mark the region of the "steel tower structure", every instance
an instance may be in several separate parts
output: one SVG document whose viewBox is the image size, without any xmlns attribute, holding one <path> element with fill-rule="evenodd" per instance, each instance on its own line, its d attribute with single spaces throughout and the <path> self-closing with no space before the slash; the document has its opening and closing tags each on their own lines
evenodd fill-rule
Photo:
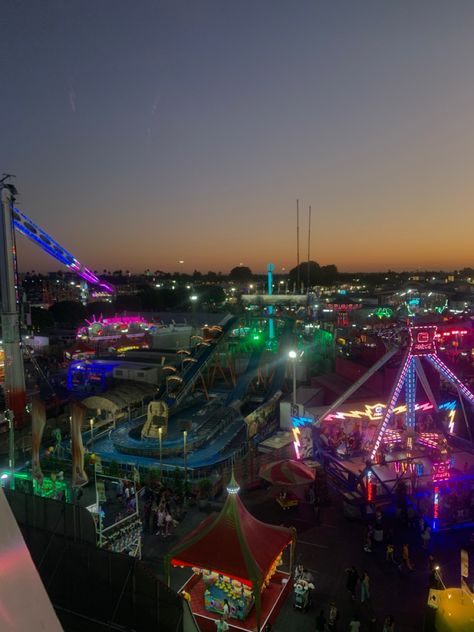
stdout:
<svg viewBox="0 0 474 632">
<path fill-rule="evenodd" d="M 23 213 L 13 206 L 17 192 L 15 187 L 7 181 L 10 176 L 4 176 L 0 181 L 0 285 L 2 333 L 5 362 L 5 391 L 7 408 L 13 411 L 16 426 L 23 426 L 25 421 L 26 393 L 20 325 L 18 279 L 17 278 L 16 251 L 14 229 L 27 237 L 42 248 L 47 253 L 66 266 L 70 271 L 74 272 L 88 283 L 96 285 L 108 293 L 113 293 L 113 287 L 99 278 L 96 274 L 83 265 L 71 254 Z"/>
</svg>

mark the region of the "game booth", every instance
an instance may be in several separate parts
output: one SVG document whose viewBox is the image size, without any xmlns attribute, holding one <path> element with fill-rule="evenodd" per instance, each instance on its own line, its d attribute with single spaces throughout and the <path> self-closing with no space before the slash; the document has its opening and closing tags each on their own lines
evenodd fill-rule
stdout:
<svg viewBox="0 0 474 632">
<path fill-rule="evenodd" d="M 227 623 L 230 630 L 260 632 L 267 623 L 275 619 L 291 587 L 291 574 L 294 557 L 295 530 L 272 525 L 257 520 L 245 508 L 238 495 L 239 488 L 232 474 L 227 490 L 228 496 L 221 512 L 210 516 L 205 520 L 165 557 L 165 571 L 169 581 L 170 567 L 191 567 L 194 573 L 179 592 L 188 600 L 194 616 L 203 632 L 216 630 L 216 621 L 220 620 L 228 607 Z M 278 571 L 285 549 L 289 549 L 289 573 Z"/>
</svg>

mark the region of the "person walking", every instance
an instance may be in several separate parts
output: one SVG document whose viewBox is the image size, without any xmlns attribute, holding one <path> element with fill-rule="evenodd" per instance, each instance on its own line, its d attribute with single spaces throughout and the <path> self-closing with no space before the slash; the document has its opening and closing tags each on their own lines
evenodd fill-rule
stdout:
<svg viewBox="0 0 474 632">
<path fill-rule="evenodd" d="M 168 511 L 166 511 L 164 520 L 165 522 L 165 537 L 171 535 L 171 530 L 173 522 L 172 514 Z"/>
<path fill-rule="evenodd" d="M 354 615 L 351 620 L 349 624 L 349 632 L 359 632 L 360 630 L 360 621 L 358 616 Z"/>
<path fill-rule="evenodd" d="M 394 563 L 394 554 L 395 548 L 393 544 L 389 543 L 386 547 L 386 561 Z"/>
<path fill-rule="evenodd" d="M 337 628 L 337 622 L 339 618 L 339 614 L 338 609 L 335 603 L 331 602 L 329 606 L 328 622 L 327 627 L 330 632 L 334 632 Z"/>
<path fill-rule="evenodd" d="M 367 553 L 371 553 L 372 551 L 373 535 L 373 529 L 372 525 L 369 525 L 368 528 L 366 538 L 366 542 L 364 546 L 364 551 Z"/>
<path fill-rule="evenodd" d="M 429 547 L 431 536 L 431 529 L 429 525 L 428 524 L 422 532 L 421 535 L 423 546 L 424 549 L 428 551 Z"/>
<path fill-rule="evenodd" d="M 165 509 L 160 506 L 158 509 L 157 516 L 157 530 L 156 535 L 162 535 L 162 537 L 165 533 L 165 514 L 164 510 Z"/>
<path fill-rule="evenodd" d="M 359 575 L 354 565 L 353 564 L 350 568 L 346 568 L 345 571 L 347 575 L 346 586 L 347 590 L 351 593 L 352 599 L 355 599 L 356 588 L 359 580 Z"/>
<path fill-rule="evenodd" d="M 364 570 L 361 581 L 361 603 L 363 603 L 370 598 L 370 579 L 367 571 L 365 570 Z"/>
<path fill-rule="evenodd" d="M 326 619 L 324 614 L 324 610 L 321 609 L 320 613 L 319 614 L 316 618 L 316 626 L 315 628 L 316 632 L 325 632 L 326 628 Z"/>
<path fill-rule="evenodd" d="M 407 543 L 404 543 L 402 547 L 402 566 L 404 563 L 406 567 L 411 571 L 415 570 L 414 569 L 410 559 L 409 549 Z"/>
</svg>

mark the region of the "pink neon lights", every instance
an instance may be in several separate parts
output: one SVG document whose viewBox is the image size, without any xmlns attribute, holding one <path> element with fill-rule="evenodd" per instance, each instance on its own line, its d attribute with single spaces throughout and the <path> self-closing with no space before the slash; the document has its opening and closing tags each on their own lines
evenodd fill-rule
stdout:
<svg viewBox="0 0 474 632">
<path fill-rule="evenodd" d="M 433 505 L 433 519 L 437 521 L 439 517 L 439 486 L 435 486 L 434 488 Z"/>
<path fill-rule="evenodd" d="M 435 337 L 436 337 L 437 325 L 431 325 L 429 326 L 418 326 L 410 327 L 409 330 L 411 341 L 409 355 L 426 355 L 436 353 Z"/>
<path fill-rule="evenodd" d="M 434 462 L 432 465 L 432 482 L 436 483 L 450 480 L 450 461 L 442 461 L 440 462 Z"/>
<path fill-rule="evenodd" d="M 461 335 L 461 336 L 469 334 L 468 330 L 450 330 L 452 331 L 447 331 L 438 333 L 434 336 L 437 340 L 443 338 L 449 337 L 452 335 Z"/>
<path fill-rule="evenodd" d="M 374 487 L 375 487 L 373 483 L 372 482 L 372 473 L 369 471 L 367 474 L 367 501 L 370 502 L 374 499 Z"/>
<path fill-rule="evenodd" d="M 428 355 L 428 359 L 442 374 L 459 388 L 460 391 L 464 396 L 467 399 L 474 405 L 474 395 L 454 374 L 444 363 L 439 357 L 433 354 Z"/>
<path fill-rule="evenodd" d="M 381 442 L 382 437 L 385 431 L 399 397 L 412 357 L 410 353 L 408 353 L 392 396 L 383 421 L 376 439 L 371 455 L 371 459 L 374 459 Z"/>
</svg>

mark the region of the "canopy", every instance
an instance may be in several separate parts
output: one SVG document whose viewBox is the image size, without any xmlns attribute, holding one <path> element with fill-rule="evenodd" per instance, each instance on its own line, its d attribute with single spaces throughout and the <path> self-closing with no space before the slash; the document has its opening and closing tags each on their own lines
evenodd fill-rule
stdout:
<svg viewBox="0 0 474 632">
<path fill-rule="evenodd" d="M 258 520 L 249 513 L 237 494 L 238 488 L 232 476 L 228 489 L 229 493 L 224 506 L 220 513 L 208 517 L 178 545 L 170 551 L 166 561 L 174 566 L 193 566 L 218 572 L 254 587 L 260 587 L 276 559 L 287 545 L 294 541 L 294 531 L 288 528 L 271 525 Z"/>
<path fill-rule="evenodd" d="M 259 476 L 274 484 L 285 485 L 300 485 L 312 483 L 315 479 L 315 471 L 300 461 L 292 460 L 280 460 L 260 467 Z"/>
<path fill-rule="evenodd" d="M 82 404 L 89 409 L 96 410 L 106 410 L 115 413 L 125 409 L 133 404 L 140 402 L 148 397 L 152 397 L 156 392 L 156 387 L 150 384 L 139 382 L 130 382 L 124 381 L 115 387 L 96 395 L 92 395 L 82 400 Z"/>
</svg>

